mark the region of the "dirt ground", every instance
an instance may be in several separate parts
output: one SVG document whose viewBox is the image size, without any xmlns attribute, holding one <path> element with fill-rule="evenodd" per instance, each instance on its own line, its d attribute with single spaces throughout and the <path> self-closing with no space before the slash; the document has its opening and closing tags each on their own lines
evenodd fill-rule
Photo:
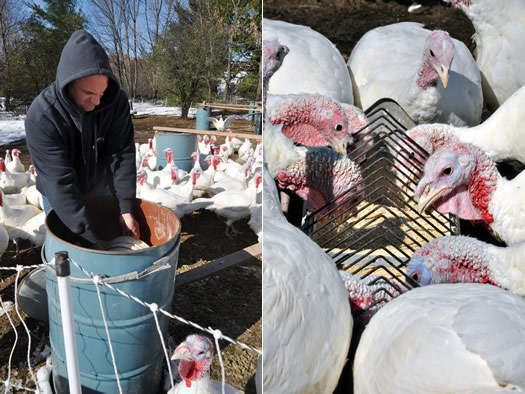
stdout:
<svg viewBox="0 0 525 394">
<path fill-rule="evenodd" d="M 207 328 L 219 329 L 227 336 L 259 349 L 262 345 L 261 316 L 261 267 L 260 263 L 241 265 L 176 289 L 172 305 L 172 313 Z M 234 228 L 241 233 L 231 238 L 225 236 L 226 224 L 213 213 L 205 210 L 200 210 L 182 217 L 182 233 L 177 274 L 257 243 L 257 238 L 244 219 L 236 223 Z M 247 393 L 256 393 L 253 378 L 256 370 L 257 354 L 225 341 L 220 341 L 226 373 L 226 382 Z M 144 143 L 154 135 L 153 126 L 165 126 L 195 129 L 195 120 L 186 120 L 171 116 L 141 116 L 134 119 L 136 142 Z M 26 364 L 27 337 L 15 312 L 9 314 L 16 323 L 18 334 L 18 343 L 13 358 L 11 376 L 23 385 L 31 387 Z M 40 248 L 30 248 L 29 242 L 21 244 L 21 251 L 17 257 L 12 242 L 0 262 L 0 268 L 41 264 Z M 0 317 L 0 380 L 6 380 L 8 372 L 8 361 L 15 335 L 5 314 Z M 47 325 L 29 317 L 22 311 L 22 315 L 32 334 L 32 350 L 44 343 L 49 343 Z M 15 271 L 0 269 L 0 296 L 3 301 L 14 301 Z M 170 320 L 168 343 L 172 349 L 189 334 L 199 331 L 175 320 Z M 31 162 L 24 140 L 0 146 L 0 155 L 4 155 L 6 149 L 18 148 L 22 151 L 21 158 L 26 166 Z M 231 126 L 234 132 L 254 133 L 254 127 L 247 120 L 235 120 Z M 214 357 L 211 374 L 213 379 L 220 380 L 221 374 L 218 356 Z M 31 271 L 23 270 L 21 278 Z"/>
</svg>

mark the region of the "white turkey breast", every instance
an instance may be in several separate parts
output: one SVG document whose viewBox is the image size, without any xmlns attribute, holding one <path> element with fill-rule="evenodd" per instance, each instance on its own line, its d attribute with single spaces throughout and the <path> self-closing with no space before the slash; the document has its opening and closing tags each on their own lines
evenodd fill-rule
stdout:
<svg viewBox="0 0 525 394">
<path fill-rule="evenodd" d="M 485 100 L 492 109 L 496 109 L 500 105 L 515 91 L 525 84 L 525 5 L 523 0 L 507 0 L 503 1 L 483 0 L 444 0 L 460 7 L 465 14 L 470 20 L 476 32 L 472 37 L 476 45 L 476 60 L 483 77 L 483 89 Z"/>
<path fill-rule="evenodd" d="M 353 97 L 351 80 L 343 57 L 335 45 L 324 36 L 309 27 L 263 18 L 263 30 L 264 40 L 272 41 L 277 40 L 281 45 L 285 45 L 289 51 L 281 66 L 272 77 L 269 83 L 268 94 L 294 94 L 305 93 L 325 95 L 344 103 L 353 104 Z"/>
<path fill-rule="evenodd" d="M 494 392 L 502 390 L 515 390 L 521 392 L 525 387 L 525 300 L 497 287 L 484 284 L 438 284 L 415 289 L 403 294 L 388 303 L 371 319 L 360 340 L 354 362 L 354 393 L 449 393 Z"/>
<path fill-rule="evenodd" d="M 453 39 L 454 53 L 449 73 L 448 86 L 444 87 L 442 81 L 438 79 L 436 87 L 421 88 L 416 84 L 424 57 L 426 40 L 432 32 L 424 28 L 422 24 L 411 22 L 403 22 L 373 29 L 366 33 L 355 46 L 348 61 L 353 81 L 354 96 L 356 104 L 365 110 L 381 98 L 390 97 L 401 105 L 417 124 L 437 122 L 453 124 L 457 126 L 473 126 L 480 123 L 483 100 L 480 73 L 475 61 L 466 46 L 460 41 Z M 430 50 L 430 57 L 435 53 Z"/>
</svg>

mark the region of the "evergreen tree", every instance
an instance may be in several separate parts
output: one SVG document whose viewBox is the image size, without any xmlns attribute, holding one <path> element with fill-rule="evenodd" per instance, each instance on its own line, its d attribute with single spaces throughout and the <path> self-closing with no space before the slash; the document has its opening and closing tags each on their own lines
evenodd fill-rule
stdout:
<svg viewBox="0 0 525 394">
<path fill-rule="evenodd" d="M 225 79 L 226 79 L 225 100 L 229 102 L 230 96 L 231 80 L 236 77 L 238 73 L 242 71 L 245 75 L 241 86 L 236 86 L 241 88 L 242 92 L 238 92 L 244 97 L 256 99 L 258 81 L 261 46 L 261 22 L 262 18 L 261 11 L 262 4 L 261 0 L 231 0 L 227 1 L 219 0 L 209 0 L 218 7 L 218 13 L 224 30 L 227 36 L 227 57 L 226 61 L 227 65 Z"/>
<path fill-rule="evenodd" d="M 217 22 L 217 10 L 208 0 L 189 0 L 187 5 L 179 3 L 175 6 L 176 20 L 171 23 L 162 45 L 162 62 L 164 66 L 164 77 L 167 82 L 165 86 L 168 93 L 182 109 L 182 115 L 186 118 L 191 104 L 204 99 L 210 100 L 213 92 L 225 69 L 226 40 L 220 26 Z"/>
<path fill-rule="evenodd" d="M 76 0 L 43 0 L 43 7 L 36 3 L 30 4 L 31 14 L 24 27 L 25 44 L 21 54 L 23 59 L 25 76 L 23 80 L 29 83 L 27 90 L 31 92 L 34 97 L 55 80 L 57 67 L 62 49 L 73 32 L 77 30 L 86 28 L 86 20 L 76 6 Z"/>
</svg>

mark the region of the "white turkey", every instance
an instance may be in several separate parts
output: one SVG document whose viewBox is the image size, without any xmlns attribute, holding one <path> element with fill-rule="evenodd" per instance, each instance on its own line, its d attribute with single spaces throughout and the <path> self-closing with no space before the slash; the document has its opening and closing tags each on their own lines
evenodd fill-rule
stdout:
<svg viewBox="0 0 525 394">
<path fill-rule="evenodd" d="M 164 189 L 172 193 L 173 193 L 179 197 L 185 202 L 188 203 L 192 201 L 193 197 L 193 193 L 196 183 L 202 172 L 199 168 L 193 168 L 190 171 L 190 180 L 183 184 L 174 184 Z M 172 175 L 176 174 L 174 166 L 172 168 Z"/>
<path fill-rule="evenodd" d="M 0 222 L 7 231 L 9 235 L 9 239 L 12 239 L 15 244 L 17 255 L 19 251 L 18 239 L 27 239 L 31 241 L 34 246 L 42 246 L 45 236 L 46 229 L 44 224 L 45 218 L 45 214 L 38 208 L 33 205 L 16 205 L 10 206 L 4 203 L 3 193 L 0 193 Z"/>
<path fill-rule="evenodd" d="M 324 36 L 309 27 L 263 18 L 263 30 L 264 40 L 270 42 L 275 40 L 286 47 L 289 51 L 282 65 L 274 75 L 268 85 L 268 94 L 293 94 L 306 93 L 324 95 L 340 102 L 353 104 L 352 83 L 344 59 L 336 46 Z"/>
<path fill-rule="evenodd" d="M 258 203 L 257 197 L 259 186 L 262 180 L 259 175 L 259 179 L 243 190 L 228 190 L 215 195 L 210 198 L 201 198 L 195 199 L 189 207 L 193 210 L 203 207 L 208 210 L 215 212 L 219 216 L 225 219 L 227 227 L 225 235 L 230 236 L 237 233 L 233 225 L 238 220 L 249 217 L 251 213 L 251 207 Z"/>
<path fill-rule="evenodd" d="M 263 171 L 263 257 L 263 368 L 257 372 L 262 378 L 265 393 L 292 393 L 309 392 L 332 393 L 338 382 L 340 374 L 345 364 L 350 343 L 353 323 L 348 302 L 348 295 L 332 259 L 304 233 L 289 223 L 283 215 L 274 180 L 265 165 Z M 293 143 L 273 126 L 274 135 L 265 134 L 265 159 L 275 173 L 296 159 Z M 275 60 L 275 54 L 280 53 L 278 43 L 265 42 L 262 47 L 265 53 L 263 73 L 268 79 L 282 61 L 282 56 Z M 289 149 L 279 150 L 279 144 L 285 144 Z"/>
<path fill-rule="evenodd" d="M 11 153 L 12 153 L 12 161 L 8 163 L 6 163 L 6 167 L 10 172 L 15 173 L 23 173 L 26 171 L 24 166 L 21 161 L 20 158 L 21 151 L 19 149 L 15 148 L 14 148 Z"/>
<path fill-rule="evenodd" d="M 210 152 L 210 137 L 207 135 L 202 136 L 198 135 L 197 138 L 198 149 L 199 153 L 208 155 Z"/>
<path fill-rule="evenodd" d="M 28 169 L 26 172 L 26 174 L 28 178 L 28 186 L 35 185 L 36 183 L 36 172 L 34 166 L 35 165 L 30 164 Z"/>
<path fill-rule="evenodd" d="M 460 8 L 470 20 L 475 30 L 473 39 L 476 44 L 476 61 L 482 74 L 483 90 L 485 101 L 493 110 L 500 105 L 515 91 L 525 84 L 525 39 L 525 8 L 522 0 L 507 0 L 503 1 L 483 0 L 444 0 Z"/>
<path fill-rule="evenodd" d="M 221 160 L 218 156 L 212 156 L 208 159 L 210 160 L 210 164 L 207 169 L 202 172 L 200 176 L 197 180 L 195 187 L 196 190 L 206 191 L 208 187 L 209 187 L 215 183 L 215 175 L 217 171 L 217 167 Z M 196 159 L 194 168 L 200 168 L 199 162 Z M 198 195 L 194 192 L 194 196 Z"/>
<path fill-rule="evenodd" d="M 494 286 L 479 284 L 439 284 L 414 289 L 403 294 L 388 303 L 371 319 L 360 340 L 353 365 L 354 394 L 368 393 L 472 393 L 521 392 L 525 389 L 524 359 L 525 355 L 525 299 Z"/>
<path fill-rule="evenodd" d="M 220 115 L 219 118 L 212 117 L 208 117 L 208 121 L 212 122 L 213 126 L 215 127 L 217 131 L 223 132 L 230 128 L 231 125 L 234 119 L 234 116 L 230 116 L 223 119 L 223 115 Z"/>
<path fill-rule="evenodd" d="M 154 152 L 153 143 L 153 138 L 148 138 L 148 142 L 144 144 L 140 144 L 139 146 L 139 150 L 141 158 L 146 155 L 153 155 L 155 151 Z"/>
<path fill-rule="evenodd" d="M 266 113 L 266 104 L 268 93 L 268 88 L 270 80 L 276 70 L 280 68 L 285 57 L 288 55 L 289 51 L 288 47 L 282 45 L 275 39 L 273 40 L 263 40 L 263 53 L 262 55 L 264 64 L 262 77 L 263 93 L 263 117 Z"/>
<path fill-rule="evenodd" d="M 29 240 L 34 247 L 41 247 L 44 243 L 46 235 L 45 217 L 47 216 L 42 212 L 34 216 L 18 227 L 14 227 L 8 230 L 9 236 L 14 242 L 16 246 L 16 252 L 18 253 L 19 248 L 18 243 L 19 239 Z"/>
<path fill-rule="evenodd" d="M 443 214 L 451 213 L 465 220 L 475 221 L 483 223 L 493 231 L 495 235 L 508 244 L 518 243 L 525 240 L 525 171 L 511 180 L 504 179 L 498 171 L 494 162 L 478 148 L 470 144 L 455 143 L 443 147 L 434 152 L 427 160 L 424 167 L 424 175 L 420 180 L 413 196 L 418 202 L 418 211 L 423 212 L 433 204 L 437 211 Z"/>
<path fill-rule="evenodd" d="M 32 185 L 24 188 L 23 187 L 22 192 L 25 196 L 27 203 L 31 204 L 42 210 L 44 210 L 42 194 L 37 190 L 36 185 Z"/>
<path fill-rule="evenodd" d="M 262 206 L 262 202 L 254 204 L 250 208 L 250 218 L 248 222 L 249 227 L 251 228 L 258 238 L 258 242 L 262 243 L 263 239 L 262 237 L 263 235 L 262 228 L 263 230 Z"/>
<path fill-rule="evenodd" d="M 136 171 L 137 169 L 138 171 L 142 164 L 142 159 L 140 151 L 140 145 L 139 143 L 135 143 L 135 161 Z"/>
<path fill-rule="evenodd" d="M 443 146 L 456 142 L 470 143 L 478 147 L 483 151 L 493 160 L 497 162 L 508 162 L 517 161 L 525 165 L 525 139 L 522 134 L 523 126 L 525 122 L 525 110 L 521 107 L 525 99 L 525 86 L 518 90 L 510 97 L 487 119 L 480 125 L 472 127 L 458 127 L 439 123 L 418 125 L 405 133 L 418 144 L 426 153 L 431 154 Z M 417 163 L 422 161 L 424 156 L 423 151 L 412 143 L 399 141 L 403 148 L 394 153 L 397 157 L 396 163 L 403 163 L 397 169 L 407 175 Z"/>
<path fill-rule="evenodd" d="M 239 156 L 239 159 L 244 162 L 246 162 L 250 157 L 253 158 L 255 163 L 255 149 L 252 147 L 250 147 L 248 151 L 244 152 L 245 153 L 241 156 Z"/>
<path fill-rule="evenodd" d="M 338 382 L 341 371 L 345 364 L 350 343 L 353 322 L 348 301 L 348 295 L 334 263 L 328 255 L 304 233 L 289 223 L 283 215 L 274 182 L 265 167 L 264 172 L 263 201 L 263 253 L 264 257 L 263 272 L 263 383 L 264 393 L 298 393 L 309 392 L 332 393 Z"/>
<path fill-rule="evenodd" d="M 341 153 L 346 153 L 347 144 L 351 137 L 349 130 L 349 122 L 344 108 L 336 101 L 327 96 L 307 94 L 299 94 L 277 95 L 269 93 L 266 102 L 266 110 L 265 115 L 268 119 L 265 125 L 282 125 L 281 132 L 293 141 L 304 146 L 329 146 Z"/>
<path fill-rule="evenodd" d="M 247 186 L 246 181 L 246 177 L 244 181 L 237 178 L 230 177 L 219 180 L 221 181 L 216 182 L 210 186 L 205 189 L 209 194 L 214 195 L 229 190 L 244 190 Z"/>
<path fill-rule="evenodd" d="M 3 202 L 7 205 L 11 206 L 14 205 L 24 205 L 28 203 L 26 196 L 24 192 L 25 188 L 24 187 L 20 193 L 5 194 L 0 188 L 0 192 L 2 195 Z"/>
<path fill-rule="evenodd" d="M 0 223 L 8 230 L 14 227 L 20 227 L 25 224 L 28 220 L 42 212 L 42 211 L 33 205 L 17 205 L 9 206 L 3 202 L 3 193 L 0 193 Z"/>
<path fill-rule="evenodd" d="M 411 22 L 403 22 L 376 28 L 367 32 L 355 46 L 348 61 L 354 84 L 354 94 L 356 105 L 366 110 L 380 98 L 389 97 L 396 101 L 417 124 L 436 122 L 448 123 L 460 126 L 473 126 L 480 123 L 483 100 L 480 73 L 475 61 L 466 46 L 460 41 L 450 38 L 449 34 L 443 31 L 431 31 L 423 28 L 422 24 Z"/>
<path fill-rule="evenodd" d="M 239 148 L 237 153 L 240 158 L 244 157 L 247 152 L 251 149 L 252 149 L 252 144 L 250 140 L 251 139 L 245 138 L 244 142 L 243 143 Z"/>
<path fill-rule="evenodd" d="M 231 146 L 233 149 L 233 151 L 238 153 L 238 150 L 243 143 L 244 142 L 239 139 L 230 135 L 230 136 L 227 137 L 230 142 Z M 226 131 L 231 134 L 232 132 L 232 131 L 229 127 Z"/>
<path fill-rule="evenodd" d="M 271 124 L 270 118 L 267 114 L 265 124 L 264 158 L 271 176 L 277 178 L 281 188 L 290 190 L 305 200 L 310 210 L 315 211 L 330 201 L 362 181 L 362 177 L 356 165 L 346 155 L 324 147 L 313 147 L 295 146 L 292 140 L 308 145 L 315 144 L 321 137 L 330 138 L 328 123 L 323 109 L 327 102 L 325 98 L 320 100 L 316 100 L 306 107 L 299 105 L 291 111 L 283 110 L 287 117 L 293 132 L 287 137 L 284 130 L 285 126 L 281 124 Z M 296 98 L 306 97 L 310 95 L 290 95 L 281 97 L 283 102 L 293 106 Z M 346 131 L 341 136 L 341 140 L 347 140 L 348 135 Z M 332 139 L 337 147 L 341 145 L 336 139 Z M 326 129 L 326 133 L 318 133 L 321 129 Z M 302 111 L 307 113 L 305 118 Z M 274 96 L 269 95 L 269 100 Z M 346 200 L 347 196 L 341 198 Z"/>
<path fill-rule="evenodd" d="M 167 148 L 163 151 L 166 158 L 166 165 L 162 169 L 158 170 L 151 170 L 149 163 L 152 157 L 144 156 L 142 163 L 142 168 L 148 169 L 150 171 L 146 170 L 147 174 L 147 182 L 156 187 L 164 188 L 170 186 L 172 183 L 172 173 L 171 169 L 173 164 L 173 152 L 171 148 Z"/>
<path fill-rule="evenodd" d="M 420 285 L 425 285 L 443 283 L 488 283 L 505 289 L 515 294 L 525 297 L 525 241 L 506 247 L 497 246 L 466 236 L 441 236 L 427 243 L 413 254 L 407 266 L 407 275 Z"/>
<path fill-rule="evenodd" d="M 137 191 L 142 199 L 159 204 L 173 211 L 179 218 L 183 217 L 185 213 L 190 212 L 187 200 L 183 197 L 164 189 L 153 187 L 146 180 L 147 174 L 141 169 L 137 174 Z"/>
<path fill-rule="evenodd" d="M 25 173 L 12 173 L 7 169 L 3 158 L 0 158 L 0 188 L 6 193 L 20 193 L 23 187 L 27 186 L 28 184 L 29 175 Z"/>
<path fill-rule="evenodd" d="M 214 353 L 212 341 L 207 337 L 193 334 L 188 336 L 175 350 L 172 356 L 172 360 L 179 360 L 178 371 L 183 380 L 170 389 L 166 394 L 218 394 L 222 393 L 222 382 L 214 381 L 209 378 L 209 369 L 211 365 Z M 241 393 L 228 384 L 225 384 L 224 394 L 239 394 Z"/>
<path fill-rule="evenodd" d="M 272 125 L 266 116 L 267 120 L 265 124 L 264 158 L 271 176 L 277 178 L 281 188 L 291 190 L 306 201 L 311 210 L 316 210 L 362 181 L 362 177 L 356 165 L 345 155 L 328 148 L 320 147 L 303 147 L 295 146 L 292 141 L 282 133 L 282 125 Z M 346 200 L 347 196 L 341 198 Z"/>
<path fill-rule="evenodd" d="M 9 242 L 9 236 L 7 231 L 1 223 L 0 226 L 0 259 L 7 249 Z"/>
<path fill-rule="evenodd" d="M 342 107 L 328 97 L 305 95 L 296 95 L 277 96 L 276 102 L 267 105 L 268 111 L 272 108 L 274 125 L 270 119 L 270 115 L 265 113 L 265 125 L 264 158 L 271 176 L 277 177 L 281 188 L 291 190 L 306 201 L 310 209 L 316 210 L 362 181 L 361 175 L 356 165 L 346 155 L 346 146 L 343 154 L 324 147 L 296 147 L 292 140 L 307 145 L 316 145 L 320 139 L 326 139 L 334 142 L 333 146 L 341 148 L 342 141 L 348 141 L 348 120 Z M 271 67 L 274 63 L 272 54 L 281 53 L 278 43 L 265 41 L 262 46 L 265 53 L 265 67 Z M 334 127 L 344 126 L 341 133 L 334 134 Z M 289 136 L 285 135 L 285 125 L 290 125 Z M 327 111 L 334 116 L 327 117 L 326 104 L 331 108 Z M 271 100 L 276 96 L 268 95 L 268 99 Z M 285 117 L 287 122 L 281 123 Z M 340 197 L 346 200 L 348 196 Z M 306 101 L 308 105 L 302 105 Z M 272 74 L 267 72 L 267 76 Z"/>
<path fill-rule="evenodd" d="M 11 152 L 8 148 L 5 153 L 5 163 L 8 164 L 11 162 L 12 162 Z"/>
</svg>

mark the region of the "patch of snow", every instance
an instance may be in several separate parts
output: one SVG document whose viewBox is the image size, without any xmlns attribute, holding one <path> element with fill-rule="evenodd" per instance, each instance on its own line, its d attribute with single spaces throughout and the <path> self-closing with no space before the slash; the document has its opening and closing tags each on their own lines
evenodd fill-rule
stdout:
<svg viewBox="0 0 525 394">
<path fill-rule="evenodd" d="M 15 116 L 10 112 L 0 111 L 0 145 L 8 144 L 21 139 L 25 139 L 25 126 L 24 124 L 25 116 Z M 133 108 L 135 112 L 135 115 L 164 115 L 181 116 L 181 107 L 167 107 L 160 104 L 156 104 L 147 101 L 145 102 L 137 102 L 133 103 Z M 195 108 L 190 108 L 188 116 L 190 118 L 195 118 L 197 109 Z"/>
</svg>

